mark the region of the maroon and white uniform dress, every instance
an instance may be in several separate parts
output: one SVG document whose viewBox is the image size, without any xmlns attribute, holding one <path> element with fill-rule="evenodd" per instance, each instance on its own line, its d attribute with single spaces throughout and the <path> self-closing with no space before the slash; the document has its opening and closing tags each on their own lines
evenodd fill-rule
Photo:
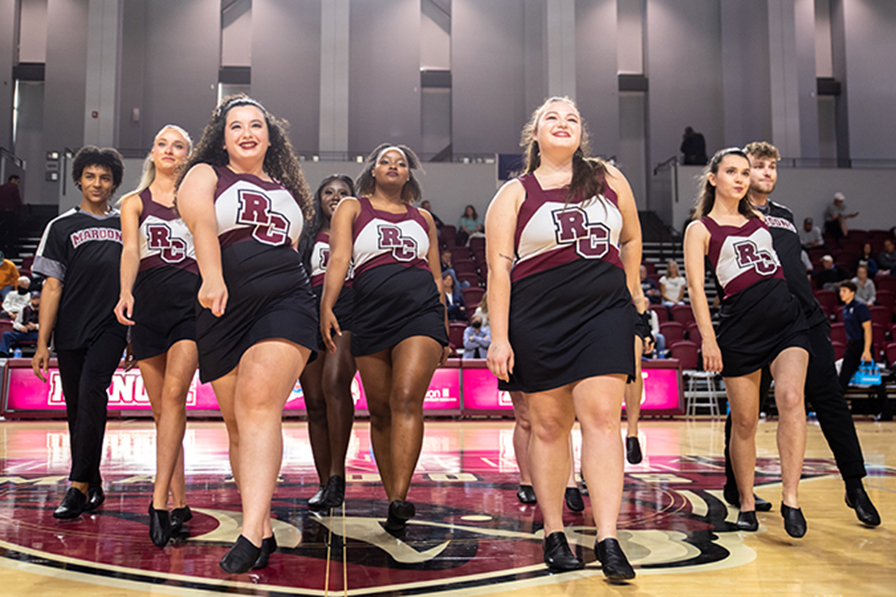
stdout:
<svg viewBox="0 0 896 597">
<path fill-rule="evenodd" d="M 195 304 L 198 287 L 198 273 L 192 235 L 173 207 L 168 207 L 153 201 L 151 192 L 148 187 L 139 194 L 143 206 L 139 222 L 139 269 L 132 293 L 134 297 L 133 319 L 135 324 L 131 329 L 131 341 L 134 358 L 141 360 L 167 353 L 171 346 L 181 340 L 195 340 Z"/>
<path fill-rule="evenodd" d="M 354 318 L 351 342 L 353 356 L 362 356 L 375 353 L 413 336 L 430 336 L 444 346 L 448 345 L 444 307 L 427 260 L 429 248 L 429 225 L 416 207 L 408 205 L 406 213 L 395 214 L 374 209 L 367 197 L 359 197 L 361 209 L 353 224 L 354 304 Z"/>
<path fill-rule="evenodd" d="M 215 167 L 218 178 L 215 194 L 215 207 L 224 281 L 229 292 L 224 314 L 218 319 L 210 311 L 197 306 L 197 340 L 199 352 L 200 377 L 203 382 L 214 380 L 225 375 L 235 368 L 244 352 L 259 341 L 277 338 L 291 341 L 313 350 L 312 359 L 316 356 L 318 319 L 308 278 L 299 256 L 292 246 L 301 235 L 303 220 L 301 208 L 290 192 L 278 183 L 265 181 L 251 174 L 238 174 L 226 167 Z"/>
<path fill-rule="evenodd" d="M 758 217 L 751 218 L 741 226 L 728 226 L 719 224 L 707 216 L 700 220 L 710 233 L 708 256 L 724 295 L 721 307 L 717 338 L 723 361 L 723 377 L 736 377 L 749 374 L 766 366 L 783 350 L 790 347 L 800 347 L 809 350 L 808 329 L 804 315 L 799 303 L 789 290 L 767 225 Z"/>
<path fill-rule="evenodd" d="M 567 188 L 544 190 L 531 172 L 519 178 L 527 194 L 518 212 L 514 243 L 516 259 L 511 272 L 511 291 L 509 321 L 509 339 L 515 355 L 515 366 L 509 382 L 498 381 L 501 390 L 517 390 L 529 393 L 554 389 L 578 380 L 609 374 L 634 375 L 634 314 L 619 251 L 619 238 L 623 223 L 616 194 L 608 185 L 601 196 L 567 202 Z"/>
<path fill-rule="evenodd" d="M 318 310 L 322 294 L 324 278 L 329 261 L 330 249 L 330 237 L 328 232 L 319 231 L 317 235 L 309 257 L 306 262 L 310 264 L 311 288 L 316 298 Z M 352 288 L 353 280 L 353 270 L 350 268 L 341 291 L 333 308 L 333 312 L 337 319 L 341 330 L 350 332 L 353 327 L 354 293 Z M 323 340 L 319 337 L 320 347 L 323 347 Z"/>
</svg>

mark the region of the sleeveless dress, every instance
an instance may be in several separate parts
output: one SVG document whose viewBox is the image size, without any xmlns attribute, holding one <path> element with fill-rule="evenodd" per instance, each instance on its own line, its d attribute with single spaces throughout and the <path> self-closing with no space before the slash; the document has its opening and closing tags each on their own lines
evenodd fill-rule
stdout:
<svg viewBox="0 0 896 597">
<path fill-rule="evenodd" d="M 800 347 L 810 352 L 806 320 L 799 303 L 789 290 L 767 225 L 759 217 L 751 218 L 741 227 L 720 225 L 708 216 L 700 220 L 710 233 L 708 256 L 724 294 L 721 306 L 717 340 L 723 358 L 723 377 L 738 377 L 757 371 L 772 362 L 780 352 L 789 347 Z"/>
<path fill-rule="evenodd" d="M 321 231 L 317 235 L 309 257 L 310 265 L 311 289 L 315 296 L 318 313 L 323 289 L 324 278 L 328 264 L 330 251 L 330 238 L 328 233 Z M 350 332 L 353 327 L 354 297 L 353 284 L 353 272 L 351 266 L 342 289 L 333 308 L 333 312 L 337 319 L 341 330 Z M 323 340 L 318 329 L 318 344 L 320 348 L 324 347 Z"/>
<path fill-rule="evenodd" d="M 509 382 L 498 381 L 500 390 L 532 393 L 554 389 L 579 380 L 601 375 L 620 374 L 633 378 L 635 370 L 633 343 L 635 316 L 619 252 L 619 238 L 623 222 L 616 193 L 608 186 L 601 196 L 566 203 L 567 188 L 544 190 L 531 172 L 519 178 L 527 194 L 518 212 L 514 243 L 516 257 L 511 274 L 509 338 L 515 357 L 515 364 Z"/>
<path fill-rule="evenodd" d="M 194 306 L 199 280 L 192 235 L 173 207 L 166 207 L 152 200 L 151 190 L 147 188 L 138 195 L 143 205 L 139 223 L 139 268 L 133 290 L 134 302 L 133 319 L 135 324 L 131 329 L 131 343 L 135 359 L 141 360 L 164 354 L 178 341 L 196 339 Z"/>
<path fill-rule="evenodd" d="M 353 356 L 369 355 L 397 344 L 408 337 L 427 335 L 447 347 L 448 339 L 445 324 L 445 309 L 427 260 L 429 245 L 428 224 L 417 208 L 409 205 L 406 213 L 396 214 L 374 209 L 367 197 L 359 197 L 361 210 L 353 224 L 353 250 L 355 303 L 351 343 Z"/>
<path fill-rule="evenodd" d="M 251 174 L 238 174 L 226 167 L 214 167 L 218 177 L 215 193 L 215 207 L 224 281 L 229 292 L 224 314 L 219 318 L 200 306 L 197 299 L 197 342 L 199 351 L 200 377 L 202 382 L 212 381 L 226 375 L 238 365 L 243 353 L 256 343 L 268 339 L 285 339 L 312 350 L 311 361 L 316 355 L 318 319 L 308 278 L 299 256 L 292 246 L 300 236 L 303 224 L 303 213 L 291 193 L 278 183 L 265 181 Z"/>
</svg>

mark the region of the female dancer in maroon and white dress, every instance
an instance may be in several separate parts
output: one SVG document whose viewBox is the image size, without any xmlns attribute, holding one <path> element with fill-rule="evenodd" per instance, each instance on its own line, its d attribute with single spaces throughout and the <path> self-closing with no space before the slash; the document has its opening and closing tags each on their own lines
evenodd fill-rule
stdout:
<svg viewBox="0 0 896 597">
<path fill-rule="evenodd" d="M 534 489 L 544 517 L 545 563 L 555 571 L 582 569 L 583 563 L 570 550 L 563 531 L 562 501 L 569 469 L 568 436 L 577 416 L 580 421 L 583 441 L 582 471 L 589 488 L 597 532 L 595 551 L 606 576 L 615 582 L 636 576 L 616 538 L 616 523 L 621 504 L 624 467 L 620 423 L 622 401 L 626 380 L 634 375 L 632 293 L 639 283 L 638 271 L 641 255 L 640 229 L 635 201 L 627 181 L 618 170 L 601 161 L 587 158 L 587 141 L 578 110 L 569 98 L 551 98 L 535 111 L 522 136 L 527 147 L 525 175 L 504 185 L 492 201 L 486 220 L 489 303 L 492 339 L 488 355 L 488 367 L 499 379 L 500 389 L 524 391 L 533 427 L 529 450 Z"/>
<path fill-rule="evenodd" d="M 121 204 L 122 236 L 123 246 L 121 260 L 121 294 L 114 311 L 120 323 L 131 326 L 131 343 L 153 411 L 157 432 L 157 463 L 153 499 L 149 509 L 151 541 L 162 548 L 192 515 L 186 501 L 182 442 L 186 426 L 186 397 L 198 363 L 195 335 L 195 294 L 199 283 L 192 236 L 174 208 L 174 188 L 179 167 L 184 163 L 192 147 L 189 135 L 180 126 L 166 125 L 156 136 L 152 150 L 144 163 L 142 179 L 137 190 L 124 197 Z M 170 489 L 174 507 L 170 517 L 167 507 Z"/>
<path fill-rule="evenodd" d="M 351 335 L 354 300 L 350 271 L 333 309 L 341 327 L 342 334 L 333 338 L 337 349 L 335 354 L 320 352 L 317 359 L 307 365 L 300 379 L 308 416 L 308 428 L 314 460 L 320 480 L 320 489 L 307 501 L 311 509 L 335 508 L 343 503 L 345 491 L 345 459 L 353 423 L 354 407 L 351 391 L 351 385 L 357 368 L 351 352 Z M 351 178 L 343 174 L 333 174 L 322 181 L 314 196 L 315 215 L 299 246 L 299 252 L 310 275 L 312 289 L 319 303 L 330 254 L 330 222 L 334 211 L 341 200 L 354 195 L 354 185 Z M 322 337 L 318 347 L 324 348 Z"/>
<path fill-rule="evenodd" d="M 242 534 L 219 563 L 227 573 L 241 573 L 265 566 L 276 545 L 270 520 L 272 497 L 282 458 L 282 410 L 300 374 L 317 347 L 317 319 L 307 275 L 296 250 L 306 213 L 310 213 L 310 194 L 282 123 L 264 109 L 260 103 L 241 94 L 225 98 L 217 108 L 189 162 L 177 194 L 178 208 L 194 236 L 196 256 L 202 279 L 198 294 L 197 337 L 201 380 L 212 382 L 229 434 L 231 466 L 241 495 L 243 514 Z"/>
<path fill-rule="evenodd" d="M 350 265 L 353 260 L 355 303 L 351 345 L 364 385 L 371 421 L 371 437 L 376 461 L 389 503 L 386 530 L 399 533 L 416 511 L 406 494 L 423 444 L 423 400 L 435 369 L 446 360 L 449 353 L 446 312 L 442 300 L 440 263 L 436 228 L 430 214 L 411 205 L 420 199 L 421 189 L 411 171 L 420 167 L 418 158 L 408 147 L 384 144 L 374 150 L 357 182 L 359 199 L 347 198 L 340 203 L 331 221 L 331 254 L 321 301 L 321 333 L 330 352 L 337 350 L 334 340 L 341 332 L 334 308 Z"/>
<path fill-rule="evenodd" d="M 769 364 L 775 381 L 775 400 L 779 413 L 777 439 L 782 471 L 782 513 L 787 534 L 800 538 L 806 533 L 806 522 L 799 507 L 798 488 L 806 442 L 806 421 L 803 394 L 808 358 L 808 329 L 802 310 L 788 288 L 766 224 L 752 206 L 748 196 L 751 162 L 743 150 L 732 148 L 717 152 L 706 169 L 694 217 L 685 234 L 685 262 L 691 303 L 701 336 L 704 368 L 709 371 L 721 372 L 727 389 L 733 422 L 730 451 L 741 502 L 737 526 L 743 530 L 758 530 L 753 491 L 761 370 Z M 704 258 L 708 256 L 724 292 L 717 335 L 713 327 L 704 290 Z"/>
</svg>

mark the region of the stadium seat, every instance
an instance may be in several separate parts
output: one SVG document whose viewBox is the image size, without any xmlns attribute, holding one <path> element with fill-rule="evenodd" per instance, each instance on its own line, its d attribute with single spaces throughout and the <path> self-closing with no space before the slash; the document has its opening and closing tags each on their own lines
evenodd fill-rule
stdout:
<svg viewBox="0 0 896 597">
<path fill-rule="evenodd" d="M 690 323 L 695 321 L 692 309 L 690 305 L 675 305 L 671 307 L 672 319 L 673 321 L 681 323 L 686 326 Z"/>
<path fill-rule="evenodd" d="M 831 324 L 831 333 L 830 338 L 832 342 L 840 342 L 845 346 L 847 342 L 847 338 L 845 330 L 844 324 L 839 322 Z"/>
<path fill-rule="evenodd" d="M 844 355 L 845 351 L 845 344 L 841 342 L 837 341 L 832 341 L 831 343 L 834 350 L 836 360 L 842 359 Z"/>
<path fill-rule="evenodd" d="M 671 347 L 674 343 L 686 340 L 685 339 L 684 334 L 685 328 L 683 324 L 674 321 L 670 322 L 661 323 L 659 327 L 666 340 L 666 345 Z"/>
<path fill-rule="evenodd" d="M 667 307 L 661 304 L 651 304 L 649 308 L 657 314 L 658 322 L 660 324 L 670 321 Z"/>
</svg>

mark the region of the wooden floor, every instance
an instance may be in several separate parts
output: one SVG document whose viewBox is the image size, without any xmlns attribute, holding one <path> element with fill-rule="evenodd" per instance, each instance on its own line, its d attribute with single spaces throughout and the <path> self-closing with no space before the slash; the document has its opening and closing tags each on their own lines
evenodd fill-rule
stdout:
<svg viewBox="0 0 896 597">
<path fill-rule="evenodd" d="M 759 425 L 757 493 L 775 504 L 772 512 L 760 515 L 760 532 L 742 533 L 731 527 L 737 513 L 721 503 L 723 431 L 721 420 L 683 420 L 642 423 L 641 439 L 646 455 L 642 465 L 626 467 L 626 487 L 620 519 L 620 538 L 639 575 L 630 585 L 607 584 L 590 548 L 595 536 L 589 507 L 582 514 L 564 511 L 567 534 L 589 564 L 583 572 L 551 575 L 540 562 L 541 518 L 536 508 L 515 501 L 516 477 L 509 422 L 428 422 L 424 450 L 409 498 L 418 505 L 418 515 L 400 540 L 384 533 L 377 522 L 385 517 L 385 497 L 377 482 L 366 422 L 357 422 L 350 449 L 346 509 L 317 517 L 303 505 L 317 485 L 304 423 L 286 423 L 283 469 L 273 508 L 279 548 L 267 569 L 229 578 L 216 564 L 239 530 L 239 499 L 229 475 L 222 423 L 190 423 L 185 443 L 189 503 L 196 512 L 189 541 L 159 551 L 147 538 L 147 513 L 154 465 L 154 431 L 147 421 L 109 422 L 103 472 L 108 499 L 100 511 L 63 524 L 50 516 L 64 492 L 68 463 L 67 435 L 61 422 L 1 422 L 0 432 L 0 595 L 193 595 L 227 593 L 254 595 L 590 595 L 895 595 L 896 586 L 896 423 L 856 422 L 869 473 L 864 484 L 884 519 L 880 528 L 865 528 L 843 503 L 844 489 L 817 423 L 811 425 L 800 497 L 810 530 L 803 540 L 787 537 L 780 516 L 774 420 Z"/>
</svg>

